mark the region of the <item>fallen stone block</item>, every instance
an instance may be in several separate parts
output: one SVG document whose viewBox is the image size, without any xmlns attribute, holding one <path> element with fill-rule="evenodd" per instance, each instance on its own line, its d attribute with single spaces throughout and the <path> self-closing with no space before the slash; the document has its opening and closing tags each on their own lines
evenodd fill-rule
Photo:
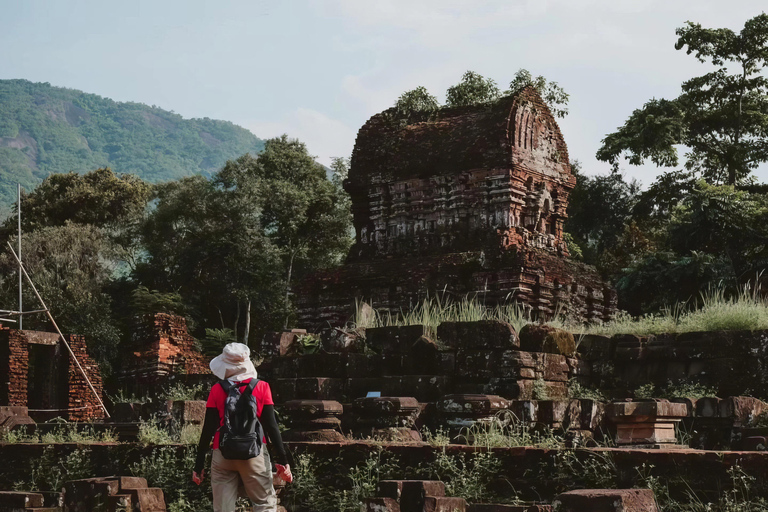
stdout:
<svg viewBox="0 0 768 512">
<path fill-rule="evenodd" d="M 559 495 L 553 502 L 553 509 L 560 512 L 658 512 L 653 492 L 649 489 L 585 489 L 566 492 Z"/>
</svg>

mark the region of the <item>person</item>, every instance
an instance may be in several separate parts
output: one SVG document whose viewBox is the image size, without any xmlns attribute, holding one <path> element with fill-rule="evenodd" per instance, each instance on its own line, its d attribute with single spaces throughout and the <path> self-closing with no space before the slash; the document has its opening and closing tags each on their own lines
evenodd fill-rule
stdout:
<svg viewBox="0 0 768 512">
<path fill-rule="evenodd" d="M 219 382 L 212 386 L 206 405 L 206 413 L 197 453 L 192 480 L 199 485 L 203 482 L 205 458 L 212 444 L 211 480 L 214 512 L 235 512 L 238 490 L 242 484 L 255 512 L 276 512 L 277 500 L 273 484 L 273 468 L 265 445 L 268 438 L 277 463 L 277 473 L 283 480 L 292 481 L 292 476 L 277 422 L 270 388 L 267 382 L 259 380 L 252 392 L 257 404 L 257 415 L 265 433 L 260 455 L 247 460 L 228 460 L 223 457 L 219 448 L 220 429 L 225 421 L 224 413 L 227 394 Z M 211 371 L 221 381 L 228 380 L 234 385 L 240 386 L 240 392 L 244 391 L 251 380 L 257 378 L 256 370 L 250 359 L 250 349 L 242 343 L 228 343 L 220 354 L 210 362 Z"/>
</svg>

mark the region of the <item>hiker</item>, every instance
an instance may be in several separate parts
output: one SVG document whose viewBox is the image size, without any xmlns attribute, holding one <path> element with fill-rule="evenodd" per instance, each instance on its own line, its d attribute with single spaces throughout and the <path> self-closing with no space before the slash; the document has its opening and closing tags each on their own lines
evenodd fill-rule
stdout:
<svg viewBox="0 0 768 512">
<path fill-rule="evenodd" d="M 203 481 L 205 457 L 212 444 L 211 480 L 214 512 L 234 512 L 238 495 L 238 488 L 244 486 L 246 494 L 252 503 L 254 512 L 276 512 L 277 500 L 273 484 L 273 466 L 266 448 L 266 437 L 269 440 L 277 463 L 274 467 L 278 476 L 287 482 L 292 481 L 292 475 L 275 416 L 274 404 L 268 383 L 258 380 L 256 371 L 250 359 L 250 349 L 242 343 L 228 343 L 222 353 L 211 361 L 210 368 L 214 375 L 221 380 L 211 388 L 206 405 L 206 412 L 193 473 L 193 481 L 199 485 Z"/>
</svg>

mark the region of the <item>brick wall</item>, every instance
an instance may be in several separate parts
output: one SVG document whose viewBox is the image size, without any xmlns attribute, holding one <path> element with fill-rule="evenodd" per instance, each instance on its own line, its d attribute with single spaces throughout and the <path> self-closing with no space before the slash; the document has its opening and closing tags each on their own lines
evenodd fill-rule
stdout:
<svg viewBox="0 0 768 512">
<path fill-rule="evenodd" d="M 105 417 L 97 399 L 67 351 L 63 352 L 69 359 L 68 399 L 69 421 L 86 421 Z M 103 384 L 97 363 L 87 354 L 85 337 L 81 335 L 68 335 L 67 339 L 73 352 L 84 370 L 100 398 L 103 400 Z"/>
<path fill-rule="evenodd" d="M 159 313 L 138 318 L 132 336 L 132 340 L 125 354 L 122 378 L 128 384 L 136 384 L 138 390 L 142 385 L 150 384 L 174 375 L 205 375 L 210 374 L 208 362 L 196 347 L 195 340 L 187 331 L 186 319 L 180 316 L 163 313 Z"/>
<path fill-rule="evenodd" d="M 28 358 L 27 341 L 22 331 L 7 329 L 1 329 L 0 337 L 0 405 L 19 406 L 27 406 L 28 369 Z"/>
</svg>

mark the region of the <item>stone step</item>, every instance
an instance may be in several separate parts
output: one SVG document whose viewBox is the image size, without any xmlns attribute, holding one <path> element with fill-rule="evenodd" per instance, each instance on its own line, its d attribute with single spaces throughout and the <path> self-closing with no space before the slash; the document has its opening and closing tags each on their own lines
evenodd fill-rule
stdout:
<svg viewBox="0 0 768 512">
<path fill-rule="evenodd" d="M 0 491 L 0 510 L 13 509 L 13 508 L 22 509 L 44 506 L 44 499 L 42 494 L 27 492 Z"/>
<path fill-rule="evenodd" d="M 124 492 L 131 496 L 131 500 L 134 506 L 134 510 L 138 510 L 142 512 L 166 512 L 166 506 L 162 489 L 158 488 L 142 488 L 140 489 L 125 489 Z"/>
</svg>

